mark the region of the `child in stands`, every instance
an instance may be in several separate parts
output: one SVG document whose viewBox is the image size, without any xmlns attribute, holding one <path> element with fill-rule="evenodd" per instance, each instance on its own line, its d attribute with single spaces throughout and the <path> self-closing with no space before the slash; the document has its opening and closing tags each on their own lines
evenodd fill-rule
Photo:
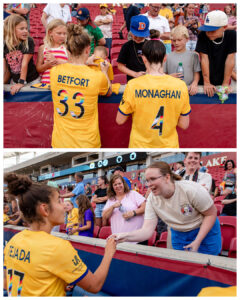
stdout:
<svg viewBox="0 0 240 300">
<path fill-rule="evenodd" d="M 23 87 L 29 84 L 33 84 L 39 82 L 39 76 L 33 61 L 34 47 L 34 41 L 29 35 L 27 22 L 25 18 L 16 14 L 12 14 L 4 20 L 4 26 L 4 84 L 10 83 L 11 87 L 10 92 L 13 96 L 20 91 Z"/>
<path fill-rule="evenodd" d="M 71 234 L 77 234 L 80 236 L 84 236 L 93 237 L 94 224 L 95 214 L 94 216 L 94 211 L 91 205 L 91 203 L 86 195 L 81 195 L 76 199 L 78 206 L 78 214 L 79 218 L 78 220 L 79 224 L 77 228 L 76 227 L 71 230 Z"/>
<path fill-rule="evenodd" d="M 68 61 L 70 54 L 66 48 L 67 34 L 67 26 L 64 21 L 58 19 L 54 19 L 47 25 L 46 36 L 44 40 L 44 45 L 39 47 L 38 56 L 36 67 L 38 72 L 41 73 L 41 83 L 50 84 L 50 69 L 54 66 L 65 63 Z"/>
<path fill-rule="evenodd" d="M 93 69 L 101 71 L 101 62 L 104 64 L 108 57 L 108 49 L 104 46 L 97 46 L 94 50 L 93 57 L 92 55 L 93 63 L 94 64 L 89 64 L 89 68 L 90 67 Z M 112 65 L 109 62 L 109 67 L 107 73 L 110 81 L 112 81 L 114 77 Z"/>
<path fill-rule="evenodd" d="M 67 233 L 72 234 L 78 235 L 77 234 L 76 232 L 72 233 L 72 230 L 78 227 L 78 209 L 76 208 L 74 208 L 73 204 L 70 200 L 66 200 L 65 203 L 65 209 L 67 216 L 67 222 L 66 229 Z"/>
<path fill-rule="evenodd" d="M 181 78 L 183 73 L 177 73 L 176 71 L 180 62 L 182 64 L 184 71 L 184 77 L 183 79 L 188 86 L 188 90 L 190 95 L 195 95 L 198 91 L 198 84 L 200 77 L 200 73 L 201 68 L 200 66 L 199 57 L 197 53 L 192 51 L 186 50 L 186 46 L 189 36 L 187 28 L 183 25 L 179 25 L 173 29 L 171 33 L 172 41 L 174 47 L 174 51 L 167 55 L 167 59 L 164 65 L 164 71 L 165 73 L 177 78 Z"/>
</svg>

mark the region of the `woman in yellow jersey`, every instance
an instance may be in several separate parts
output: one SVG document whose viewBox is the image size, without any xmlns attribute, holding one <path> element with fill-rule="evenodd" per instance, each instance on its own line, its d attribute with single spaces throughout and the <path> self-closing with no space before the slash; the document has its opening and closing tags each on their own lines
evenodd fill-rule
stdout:
<svg viewBox="0 0 240 300">
<path fill-rule="evenodd" d="M 177 129 L 176 131 L 177 126 L 183 129 L 189 128 L 189 114 L 191 110 L 189 102 L 189 98 L 188 89 L 184 81 L 165 74 L 163 72 L 163 63 L 166 51 L 163 43 L 157 40 L 146 41 L 142 49 L 144 62 L 147 70 L 146 75 L 141 76 L 128 82 L 123 95 L 116 118 L 116 122 L 120 125 L 126 122 L 128 116 L 132 114 L 132 127 L 129 145 L 130 148 L 179 148 Z"/>
<path fill-rule="evenodd" d="M 101 146 L 98 119 L 98 95 L 111 95 L 111 84 L 107 74 L 109 64 L 107 62 L 101 63 L 101 68 L 102 72 L 93 70 L 86 64 L 89 58 L 90 50 L 90 44 L 91 40 L 85 29 L 79 25 L 73 24 L 68 25 L 68 49 L 71 53 L 70 63 L 66 63 L 52 68 L 50 72 L 50 81 L 54 110 L 54 121 L 52 137 L 52 148 L 97 148 Z"/>
<path fill-rule="evenodd" d="M 63 204 L 60 200 L 58 191 L 55 188 L 45 185 L 34 183 L 25 175 L 7 174 L 4 181 L 8 184 L 9 193 L 18 196 L 19 202 L 19 206 L 23 216 L 30 226 L 26 229 L 15 235 L 7 244 L 4 250 L 4 288 L 7 289 L 8 296 L 65 296 L 67 285 L 77 285 L 90 293 L 96 293 L 101 290 L 108 273 L 109 267 L 113 256 L 116 250 L 116 242 L 112 239 L 108 239 L 104 256 L 100 265 L 96 271 L 92 273 L 79 257 L 77 252 L 72 246 L 70 242 L 54 236 L 50 234 L 53 227 L 64 223 L 64 208 Z"/>
</svg>

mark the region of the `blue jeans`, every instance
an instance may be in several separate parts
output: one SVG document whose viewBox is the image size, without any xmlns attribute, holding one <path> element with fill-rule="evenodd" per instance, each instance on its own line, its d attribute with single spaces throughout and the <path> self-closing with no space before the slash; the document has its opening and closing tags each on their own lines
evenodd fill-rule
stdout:
<svg viewBox="0 0 240 300">
<path fill-rule="evenodd" d="M 112 43 L 112 38 L 105 38 L 106 42 L 105 47 L 109 49 L 109 54 L 108 58 L 111 59 L 110 54 Z"/>
</svg>

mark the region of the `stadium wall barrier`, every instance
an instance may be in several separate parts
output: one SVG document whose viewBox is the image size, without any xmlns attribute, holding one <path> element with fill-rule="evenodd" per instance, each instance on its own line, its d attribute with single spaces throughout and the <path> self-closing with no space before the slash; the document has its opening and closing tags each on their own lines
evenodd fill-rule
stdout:
<svg viewBox="0 0 240 300">
<path fill-rule="evenodd" d="M 27 88 L 23 88 L 20 92 L 13 96 L 9 93 L 9 86 L 5 84 L 4 91 L 4 148 L 50 148 L 53 122 L 53 109 L 51 91 L 47 90 Z M 190 102 L 192 111 L 190 115 L 190 126 L 186 131 L 178 129 L 180 145 L 181 148 L 236 148 L 236 93 L 229 94 L 229 99 L 222 105 L 216 94 L 211 98 L 202 93 L 198 94 L 190 97 Z M 120 126 L 116 124 L 115 120 L 119 104 L 125 87 L 121 86 L 119 95 L 114 94 L 110 97 L 99 97 L 99 125 L 101 137 L 102 148 L 127 148 L 128 144 L 131 127 L 131 116 L 125 124 Z M 202 87 L 198 89 L 202 92 Z"/>
<path fill-rule="evenodd" d="M 112 296 L 196 296 L 202 288 L 212 286 L 224 287 L 236 285 L 236 259 L 174 250 L 170 249 L 124 243 L 118 245 L 105 283 L 102 289 L 102 293 Z M 78 253 L 80 257 L 88 266 L 93 273 L 99 265 L 104 254 L 105 240 L 85 237 L 71 236 L 61 233 L 54 232 L 53 235 L 69 240 Z M 9 241 L 11 237 L 25 228 L 9 225 L 4 226 L 4 246 Z"/>
</svg>

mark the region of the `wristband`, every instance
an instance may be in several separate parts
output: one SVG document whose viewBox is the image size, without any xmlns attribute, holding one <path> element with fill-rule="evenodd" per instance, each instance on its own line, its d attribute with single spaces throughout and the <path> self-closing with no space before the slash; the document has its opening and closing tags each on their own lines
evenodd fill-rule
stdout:
<svg viewBox="0 0 240 300">
<path fill-rule="evenodd" d="M 134 217 L 138 215 L 137 214 L 135 210 L 133 210 L 134 216 L 133 214 Z"/>
</svg>

